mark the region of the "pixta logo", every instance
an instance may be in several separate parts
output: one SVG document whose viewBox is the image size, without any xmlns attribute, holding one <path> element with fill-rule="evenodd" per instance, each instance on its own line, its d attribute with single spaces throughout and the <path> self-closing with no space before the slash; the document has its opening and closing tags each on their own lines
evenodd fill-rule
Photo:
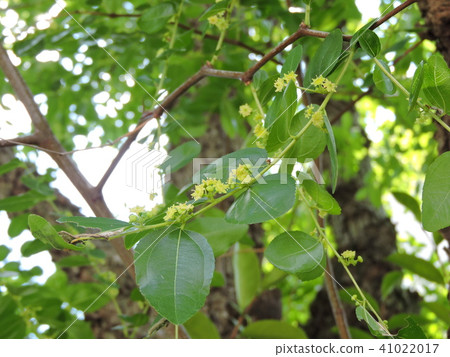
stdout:
<svg viewBox="0 0 450 357">
<path fill-rule="evenodd" d="M 171 169 L 169 165 L 162 168 L 160 167 L 162 163 L 170 158 L 165 152 L 154 149 L 149 150 L 146 146 L 138 151 L 130 154 L 126 158 L 126 185 L 149 194 L 154 193 L 159 191 L 164 183 L 170 181 L 171 175 Z"/>
</svg>

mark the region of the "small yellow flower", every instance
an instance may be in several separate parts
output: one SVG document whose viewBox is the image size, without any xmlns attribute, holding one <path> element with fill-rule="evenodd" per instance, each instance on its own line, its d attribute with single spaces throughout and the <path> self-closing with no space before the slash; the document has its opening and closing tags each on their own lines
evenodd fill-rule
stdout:
<svg viewBox="0 0 450 357">
<path fill-rule="evenodd" d="M 219 22 L 219 18 L 215 15 L 213 16 L 208 17 L 208 21 L 210 25 L 216 25 L 217 23 L 218 20 Z"/>
<path fill-rule="evenodd" d="M 195 186 L 194 191 L 191 195 L 192 198 L 196 201 L 203 197 L 204 195 L 204 188 L 202 184 Z"/>
<path fill-rule="evenodd" d="M 313 105 L 309 105 L 306 109 L 305 115 L 307 118 L 311 118 L 311 116 L 312 116 L 314 112 L 314 108 Z"/>
<path fill-rule="evenodd" d="M 294 83 L 296 80 L 297 76 L 298 75 L 293 72 L 293 71 L 289 71 L 291 72 L 284 74 L 283 79 L 287 85 L 291 79 Z"/>
<path fill-rule="evenodd" d="M 253 131 L 257 138 L 266 138 L 268 136 L 268 132 L 263 126 L 261 123 L 258 123 L 255 127 Z"/>
<path fill-rule="evenodd" d="M 225 192 L 229 189 L 229 185 L 224 183 L 221 181 L 217 180 L 216 185 L 216 192 L 219 193 L 227 193 Z"/>
<path fill-rule="evenodd" d="M 166 214 L 164 218 L 165 221 L 174 220 L 178 220 L 190 214 L 194 208 L 193 204 L 179 203 L 173 205 L 167 209 Z"/>
<path fill-rule="evenodd" d="M 249 163 L 244 165 L 242 164 L 238 166 L 238 168 L 234 171 L 236 171 L 235 174 L 236 178 L 243 183 L 248 183 L 251 179 L 251 172 Z"/>
<path fill-rule="evenodd" d="M 318 110 L 311 116 L 312 122 L 313 125 L 319 128 L 322 128 L 324 123 L 324 115 L 322 110 Z"/>
<path fill-rule="evenodd" d="M 252 113 L 253 109 L 246 103 L 239 107 L 239 113 L 242 117 L 246 117 L 250 115 Z"/>
<path fill-rule="evenodd" d="M 277 89 L 274 91 L 278 92 L 281 92 L 284 88 L 286 85 L 286 84 L 283 78 L 278 78 L 274 83 L 274 87 Z"/>
<path fill-rule="evenodd" d="M 327 79 L 325 79 L 324 84 L 323 82 L 322 86 L 328 93 L 335 92 L 336 92 L 337 86 L 336 84 Z"/>
<path fill-rule="evenodd" d="M 228 27 L 228 22 L 223 17 L 219 17 L 216 24 L 215 24 L 217 28 L 221 31 L 223 31 L 227 29 Z"/>
<path fill-rule="evenodd" d="M 149 199 L 152 201 L 156 198 L 158 194 L 156 193 L 152 193 L 149 195 Z"/>
<path fill-rule="evenodd" d="M 144 212 L 145 208 L 144 206 L 138 206 L 130 208 L 130 212 L 134 213 L 134 214 L 138 215 L 143 212 Z"/>
<path fill-rule="evenodd" d="M 262 113 L 257 113 L 256 115 L 255 113 L 254 120 L 256 122 L 260 122 L 264 119 L 264 115 L 260 114 Z"/>
<path fill-rule="evenodd" d="M 343 252 L 342 253 L 341 255 L 344 260 L 343 264 L 344 263 L 347 266 L 351 265 L 356 266 L 357 263 L 361 263 L 363 262 L 363 258 L 360 256 L 358 256 L 355 260 L 356 252 L 354 251 L 347 250 Z"/>
<path fill-rule="evenodd" d="M 343 254 L 341 254 L 344 259 L 354 259 L 356 254 L 356 252 L 355 251 L 347 250 L 343 252 L 341 253 Z"/>
<path fill-rule="evenodd" d="M 320 76 L 318 76 L 312 80 L 312 84 L 316 87 L 320 86 L 324 83 L 325 79 L 321 74 Z"/>
</svg>

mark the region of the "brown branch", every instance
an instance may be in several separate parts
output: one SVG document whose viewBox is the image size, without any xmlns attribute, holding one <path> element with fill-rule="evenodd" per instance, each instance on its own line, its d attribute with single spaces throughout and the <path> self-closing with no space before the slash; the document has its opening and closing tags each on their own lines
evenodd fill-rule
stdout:
<svg viewBox="0 0 450 357">
<path fill-rule="evenodd" d="M 347 318 L 343 308 L 342 303 L 337 291 L 338 291 L 334 277 L 334 272 L 332 266 L 331 260 L 327 255 L 327 264 L 325 274 L 325 284 L 328 297 L 332 310 L 335 322 L 338 329 L 339 335 L 341 339 L 351 339 Z"/>
<path fill-rule="evenodd" d="M 370 28 L 371 30 L 375 29 L 388 20 L 400 12 L 404 9 L 416 2 L 418 1 L 416 0 L 408 0 L 403 3 L 389 12 L 373 24 Z"/>
<path fill-rule="evenodd" d="M 53 133 L 46 119 L 40 111 L 38 106 L 34 101 L 34 97 L 17 69 L 12 63 L 4 47 L 0 45 L 0 66 L 9 82 L 15 92 L 17 97 L 24 105 L 36 129 L 36 135 L 39 135 L 39 143 L 43 148 L 54 151 L 64 152 L 64 149 Z M 86 179 L 79 170 L 77 166 L 70 156 L 66 155 L 61 155 L 50 152 L 48 153 L 74 185 L 86 201 L 97 216 L 104 217 L 113 217 L 102 196 L 97 194 L 92 186 Z M 122 238 L 111 242 L 117 252 L 127 267 L 133 266 L 133 257 L 131 252 L 125 249 Z M 134 278 L 134 269 L 130 269 L 129 272 Z"/>
<path fill-rule="evenodd" d="M 33 134 L 16 138 L 12 139 L 1 139 L 0 137 L 0 147 L 7 147 L 20 145 L 29 146 L 38 146 L 39 144 L 39 135 L 36 133 Z"/>
<path fill-rule="evenodd" d="M 329 33 L 327 32 L 312 30 L 306 27 L 306 25 L 302 23 L 297 31 L 291 35 L 279 44 L 269 52 L 259 61 L 245 72 L 242 78 L 242 81 L 247 84 L 251 82 L 254 74 L 279 53 L 283 51 L 286 47 L 294 43 L 298 39 L 305 36 L 309 36 L 323 38 L 327 37 Z M 351 36 L 345 35 L 344 34 L 343 38 L 347 41 L 351 40 Z"/>
<path fill-rule="evenodd" d="M 422 39 L 409 48 L 403 53 L 401 55 L 394 59 L 393 64 L 394 65 L 395 65 L 408 55 L 423 43 L 424 40 Z"/>
</svg>

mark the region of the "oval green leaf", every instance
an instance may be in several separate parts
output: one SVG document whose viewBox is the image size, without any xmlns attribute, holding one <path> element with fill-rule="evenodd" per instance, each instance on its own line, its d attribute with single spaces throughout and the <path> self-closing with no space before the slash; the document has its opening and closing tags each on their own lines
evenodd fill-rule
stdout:
<svg viewBox="0 0 450 357">
<path fill-rule="evenodd" d="M 168 158 L 159 166 L 163 171 L 170 170 L 170 174 L 180 169 L 190 162 L 191 160 L 199 155 L 201 150 L 201 145 L 193 140 L 188 142 L 184 143 L 168 153 Z"/>
<path fill-rule="evenodd" d="M 158 235 L 149 236 L 140 240 L 135 252 L 136 279 L 141 292 L 159 314 L 175 324 L 182 324 L 191 318 L 204 304 L 207 297 L 214 270 L 214 255 L 205 238 L 196 232 L 175 229 Z"/>
<path fill-rule="evenodd" d="M 285 213 L 293 206 L 295 199 L 295 181 L 290 177 L 284 177 L 284 181 L 280 173 L 263 177 L 264 182 L 252 184 L 248 190 L 238 197 L 229 209 L 226 215 L 226 220 L 231 223 L 242 223 L 249 224 L 258 223 L 273 219 L 280 216 Z"/>
<path fill-rule="evenodd" d="M 265 252 L 265 256 L 273 265 L 282 270 L 294 274 L 311 272 L 320 265 L 325 255 L 326 254 L 322 244 L 316 239 L 306 233 L 298 231 L 292 231 L 280 234 L 269 244 Z"/>
<path fill-rule="evenodd" d="M 374 70 L 373 76 L 373 80 L 376 87 L 382 92 L 390 95 L 394 93 L 395 93 L 395 87 L 391 80 L 389 78 L 377 65 Z M 380 60 L 381 65 L 390 73 L 390 71 L 389 67 L 384 61 Z"/>
<path fill-rule="evenodd" d="M 28 218 L 28 222 L 32 235 L 44 243 L 49 245 L 57 249 L 61 249 L 80 250 L 84 249 L 84 246 L 79 246 L 71 244 L 65 241 L 58 233 L 49 222 L 48 222 L 43 218 L 37 215 L 30 214 Z"/>
<path fill-rule="evenodd" d="M 295 73 L 301 61 L 303 50 L 302 46 L 301 45 L 297 45 L 296 47 L 291 50 L 286 58 L 285 63 L 284 63 L 281 71 L 281 75 L 283 75 L 292 71 Z"/>
<path fill-rule="evenodd" d="M 335 67 L 335 66 L 338 61 L 342 51 L 342 47 L 343 43 L 342 33 L 339 29 L 335 29 L 330 33 L 322 43 L 312 59 L 307 69 L 304 80 L 304 86 L 310 86 L 312 80 L 317 76 L 321 75 L 324 77 L 328 76 Z"/>
<path fill-rule="evenodd" d="M 322 186 L 311 180 L 304 180 L 302 184 L 306 191 L 316 203 L 320 209 L 325 211 L 333 215 L 337 215 L 341 214 L 341 209 L 338 203 Z"/>
<path fill-rule="evenodd" d="M 371 57 L 376 57 L 379 53 L 381 49 L 381 45 L 380 40 L 376 34 L 372 30 L 368 29 L 362 33 L 359 39 L 359 43 L 362 49 Z"/>
<path fill-rule="evenodd" d="M 423 93 L 429 103 L 442 109 L 444 113 L 450 113 L 450 70 L 441 54 L 435 52 L 424 66 L 424 70 Z"/>
<path fill-rule="evenodd" d="M 409 110 L 412 110 L 415 106 L 422 87 L 423 82 L 424 78 L 424 63 L 425 62 L 421 61 L 416 70 L 414 74 L 411 89 L 409 100 Z"/>
<path fill-rule="evenodd" d="M 444 280 L 439 270 L 430 262 L 412 255 L 403 253 L 395 253 L 390 255 L 387 259 L 389 261 L 400 266 L 401 267 L 410 271 L 415 274 L 420 276 L 426 279 L 440 284 L 444 284 Z"/>
<path fill-rule="evenodd" d="M 235 282 L 236 295 L 239 306 L 242 312 L 252 301 L 257 294 L 260 288 L 261 280 L 260 264 L 256 253 L 251 250 L 251 247 L 237 243 L 234 248 L 233 261 L 232 259 Z"/>
<path fill-rule="evenodd" d="M 176 12 L 172 3 L 167 2 L 165 3 L 161 3 L 151 7 L 141 14 L 143 15 L 139 18 L 138 23 L 139 27 L 145 32 L 149 34 L 155 33 L 163 29 L 172 15 Z"/>
<path fill-rule="evenodd" d="M 428 231 L 433 232 L 450 226 L 450 152 L 446 152 L 439 156 L 429 167 L 427 171 L 424 185 L 422 198 L 423 202 L 422 213 L 422 221 L 424 228 Z"/>
</svg>

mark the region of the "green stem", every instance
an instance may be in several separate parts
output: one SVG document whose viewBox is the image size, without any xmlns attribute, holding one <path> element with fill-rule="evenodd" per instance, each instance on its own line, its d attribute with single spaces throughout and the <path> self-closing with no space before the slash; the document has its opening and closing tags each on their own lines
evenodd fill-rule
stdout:
<svg viewBox="0 0 450 357">
<path fill-rule="evenodd" d="M 349 269 L 344 260 L 341 256 L 333 246 L 324 233 L 322 228 L 319 223 L 312 209 L 308 204 L 308 202 L 305 198 L 301 192 L 302 197 L 307 204 L 308 211 L 309 211 L 315 225 L 320 235 L 327 245 L 332 251 L 333 253 L 344 268 L 347 274 L 360 295 L 363 300 L 363 304 L 367 304 L 367 305 L 378 320 L 381 325 L 387 329 L 384 322 L 370 303 L 365 296 Z"/>
<path fill-rule="evenodd" d="M 409 91 L 388 71 L 387 71 L 378 59 L 374 58 L 373 58 L 375 63 L 386 76 L 404 93 L 407 98 L 408 100 L 410 96 L 410 95 Z M 429 110 L 430 109 L 419 100 L 418 98 L 417 103 L 421 109 L 427 112 L 441 125 L 449 132 L 450 132 L 450 127 L 444 122 L 442 120 L 437 114 Z"/>
<path fill-rule="evenodd" d="M 311 25 L 310 17 L 311 11 L 311 1 L 306 1 L 305 19 L 305 25 L 308 27 L 312 26 Z"/>
<path fill-rule="evenodd" d="M 217 60 L 218 54 L 223 44 L 225 37 L 230 21 L 231 13 L 235 5 L 236 1 L 237 0 L 232 0 L 229 6 L 226 11 L 226 28 L 224 28 L 221 32 L 215 49 L 214 54 L 210 62 L 211 62 L 212 65 Z"/>
<path fill-rule="evenodd" d="M 179 325 L 175 325 L 175 339 L 179 339 Z"/>
<path fill-rule="evenodd" d="M 254 84 L 250 84 L 250 88 L 255 101 L 258 109 L 259 113 L 264 117 L 265 114 L 261 104 L 258 97 L 257 93 L 253 85 Z"/>
</svg>

